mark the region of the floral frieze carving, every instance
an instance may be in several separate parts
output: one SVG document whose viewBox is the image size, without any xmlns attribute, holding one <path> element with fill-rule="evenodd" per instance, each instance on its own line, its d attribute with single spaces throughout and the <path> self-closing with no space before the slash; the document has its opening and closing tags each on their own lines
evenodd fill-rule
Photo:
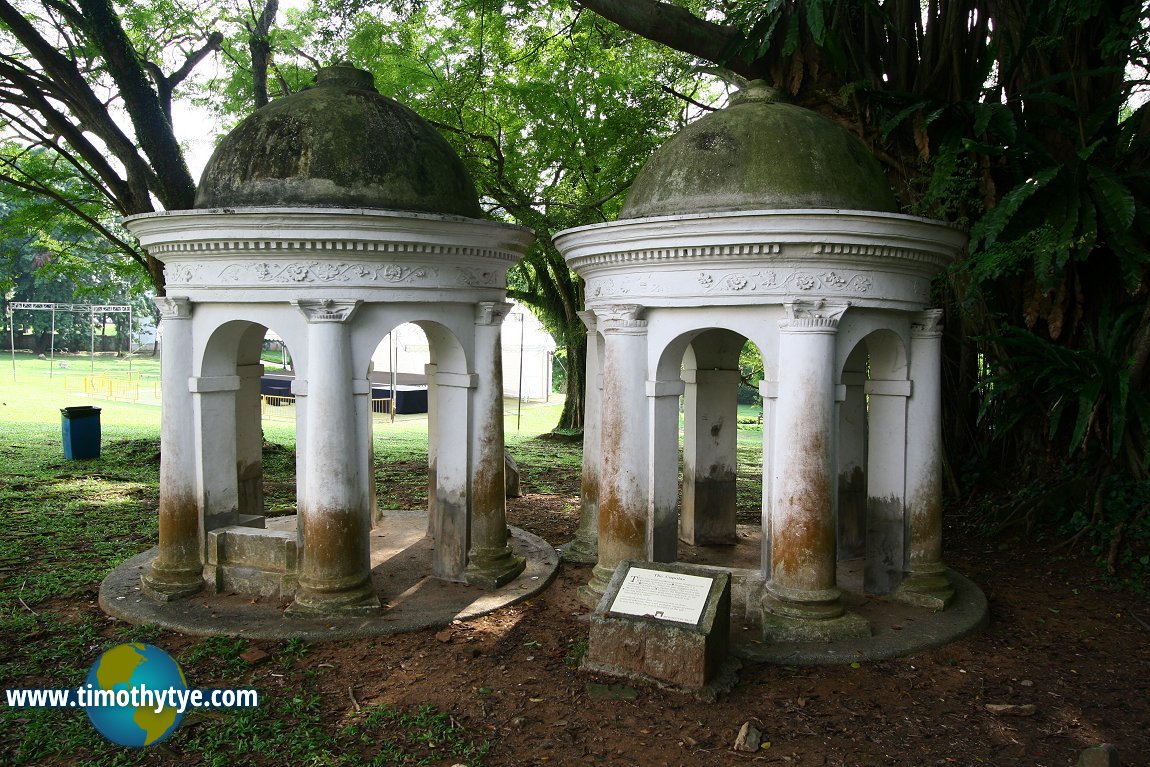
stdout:
<svg viewBox="0 0 1150 767">
<path fill-rule="evenodd" d="M 254 282 L 274 284 L 315 283 L 328 284 L 341 282 L 362 281 L 381 282 L 391 284 L 402 284 L 437 276 L 437 269 L 421 266 L 414 267 L 395 264 L 371 264 L 310 261 L 306 262 L 295 261 L 287 263 L 275 262 L 261 262 L 253 264 L 230 264 L 220 271 L 220 280 L 224 282 Z"/>
<path fill-rule="evenodd" d="M 464 285 L 471 287 L 500 287 L 496 271 L 478 269 L 466 267 L 456 267 L 460 282 Z"/>
<path fill-rule="evenodd" d="M 198 276 L 203 266 L 196 264 L 177 264 L 165 267 L 166 280 L 168 284 L 187 284 L 193 282 Z"/>
<path fill-rule="evenodd" d="M 816 272 L 795 271 L 781 276 L 772 270 L 741 273 L 716 274 L 709 272 L 701 272 L 696 276 L 705 293 L 731 293 L 765 291 L 810 291 L 814 290 L 861 294 L 869 291 L 873 285 L 873 280 L 868 275 L 843 273 L 834 271 Z"/>
<path fill-rule="evenodd" d="M 610 278 L 601 278 L 589 280 L 587 290 L 587 295 L 592 298 L 610 298 L 614 296 L 625 296 L 634 293 L 641 295 L 648 295 L 661 292 L 661 287 L 643 277 L 636 280 L 625 279 L 617 280 Z"/>
</svg>

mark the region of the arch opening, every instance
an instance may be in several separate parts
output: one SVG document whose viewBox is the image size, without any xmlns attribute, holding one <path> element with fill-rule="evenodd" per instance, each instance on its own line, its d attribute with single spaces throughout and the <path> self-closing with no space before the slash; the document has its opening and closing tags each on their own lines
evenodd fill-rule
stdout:
<svg viewBox="0 0 1150 767">
<path fill-rule="evenodd" d="M 763 512 L 763 406 L 757 385 L 763 374 L 763 359 L 759 347 L 738 332 L 721 328 L 709 328 L 682 335 L 667 345 L 659 362 L 660 380 L 669 379 L 672 374 L 682 383 L 681 396 L 674 398 L 674 408 L 654 406 L 655 432 L 666 428 L 665 420 L 674 418 L 675 440 L 653 439 L 654 452 L 652 548 L 656 562 L 677 560 L 742 569 L 758 569 Z M 671 450 L 675 450 L 673 472 Z"/>
</svg>

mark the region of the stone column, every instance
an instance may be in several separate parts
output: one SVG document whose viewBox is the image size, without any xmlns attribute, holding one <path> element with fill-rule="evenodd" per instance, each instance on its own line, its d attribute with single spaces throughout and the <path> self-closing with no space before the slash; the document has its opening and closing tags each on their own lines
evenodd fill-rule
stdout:
<svg viewBox="0 0 1150 767">
<path fill-rule="evenodd" d="M 362 475 L 362 485 L 366 494 L 365 499 L 369 529 L 374 529 L 377 525 L 377 501 L 375 489 L 373 435 L 372 393 L 369 365 L 369 371 L 365 378 L 352 378 L 353 394 L 352 401 L 356 428 L 353 437 L 354 452 L 349 451 L 348 458 L 358 461 Z"/>
<path fill-rule="evenodd" d="M 466 580 L 465 571 L 467 565 L 469 509 L 469 391 L 477 386 L 477 375 L 439 371 L 435 374 L 434 383 L 436 394 L 436 455 L 434 467 L 435 489 L 432 528 L 434 532 L 434 545 L 432 573 L 437 578 L 461 582 Z M 502 462 L 502 451 L 498 456 Z"/>
<path fill-rule="evenodd" d="M 580 564 L 595 564 L 598 559 L 598 520 L 601 423 L 601 401 L 602 381 L 599 336 L 594 311 L 579 311 L 579 315 L 587 328 L 587 349 L 585 373 L 584 431 L 580 501 L 580 517 L 574 539 L 560 548 L 563 559 Z"/>
<path fill-rule="evenodd" d="M 193 377 L 187 382 L 192 395 L 197 485 L 197 500 L 204 534 L 212 530 L 237 524 L 239 511 L 239 479 L 237 471 L 237 448 L 236 395 L 240 388 L 240 377 L 236 375 Z"/>
<path fill-rule="evenodd" d="M 258 517 L 262 517 L 264 509 L 262 456 L 261 379 L 265 369 L 261 363 L 237 366 L 240 385 L 236 395 L 236 443 L 238 486 L 238 507 L 240 524 L 263 526 Z"/>
<path fill-rule="evenodd" d="M 842 383 L 845 389 L 845 400 L 839 404 L 838 451 L 837 539 L 838 557 L 839 561 L 858 558 L 865 556 L 866 530 L 866 500 L 867 496 L 866 477 L 867 401 L 865 390 L 866 372 L 848 370 L 842 374 Z"/>
<path fill-rule="evenodd" d="M 738 370 L 702 370 L 686 369 L 683 374 L 686 383 L 684 399 L 685 431 L 683 449 L 683 488 L 679 535 L 684 542 L 694 545 L 736 544 L 736 470 Z"/>
<path fill-rule="evenodd" d="M 650 508 L 649 517 L 650 529 L 648 537 L 649 546 L 645 557 L 654 562 L 675 562 L 678 558 L 678 470 L 679 402 L 684 390 L 683 380 L 665 381 L 646 381 L 646 390 L 648 401 L 648 475 Z"/>
<path fill-rule="evenodd" d="M 374 364 L 369 362 L 368 371 L 366 405 L 366 414 L 360 417 L 363 425 L 364 445 L 368 475 L 368 505 L 370 513 L 371 528 L 376 528 L 382 522 L 382 514 L 378 502 L 375 476 L 374 423 L 373 382 Z M 359 406 L 360 398 L 357 398 L 357 410 Z"/>
<path fill-rule="evenodd" d="M 943 610 L 953 598 L 954 590 L 946 574 L 946 568 L 942 560 L 942 469 L 941 363 L 942 309 L 922 311 L 912 323 L 909 367 L 913 390 L 907 406 L 906 498 L 908 552 L 909 568 L 897 595 L 903 601 L 937 610 Z"/>
<path fill-rule="evenodd" d="M 433 362 L 424 366 L 427 387 L 428 409 L 427 414 L 428 446 L 428 534 L 434 542 L 439 534 L 438 525 L 440 521 L 437 497 L 437 471 L 439 408 L 436 381 L 439 366 Z M 393 390 L 393 398 L 397 394 Z"/>
<path fill-rule="evenodd" d="M 870 634 L 865 620 L 844 611 L 836 581 L 835 533 L 833 508 L 834 488 L 835 343 L 838 323 L 847 305 L 826 305 L 824 301 L 786 303 L 788 318 L 779 322 L 779 386 L 775 417 L 774 478 L 772 484 L 771 569 L 763 597 L 763 637 L 778 641 L 826 641 Z"/>
<path fill-rule="evenodd" d="M 471 474 L 471 537 L 466 576 L 467 582 L 489 588 L 496 588 L 516 578 L 525 569 L 525 558 L 513 555 L 508 543 L 508 532 L 506 520 L 506 487 L 501 336 L 501 325 L 512 305 L 504 302 L 480 302 L 477 306 L 475 325 L 474 368 L 478 377 L 472 394 L 470 454 Z"/>
<path fill-rule="evenodd" d="M 772 569 L 771 557 L 771 537 L 774 472 L 774 447 L 779 438 L 776 432 L 776 405 L 778 394 L 778 382 L 771 380 L 759 380 L 758 391 L 762 399 L 763 411 L 762 454 L 761 546 L 761 566 L 760 581 L 764 584 Z"/>
<path fill-rule="evenodd" d="M 290 393 L 294 399 L 295 409 L 296 455 L 295 465 L 296 471 L 296 510 L 302 509 L 307 493 L 306 485 L 307 479 L 307 452 L 304 447 L 309 443 L 308 433 L 307 404 L 307 380 L 298 375 L 299 368 L 298 364 L 294 369 L 297 374 L 293 378 L 290 385 Z M 303 550 L 302 531 L 297 525 L 297 542 L 298 550 Z"/>
<path fill-rule="evenodd" d="M 368 495 L 356 447 L 357 435 L 349 328 L 347 323 L 361 302 L 357 300 L 293 300 L 308 321 L 307 396 L 306 490 L 297 516 L 302 546 L 298 591 L 287 613 L 295 615 L 367 615 L 380 613 L 381 606 L 371 580 Z"/>
<path fill-rule="evenodd" d="M 618 563 L 625 559 L 645 559 L 647 543 L 648 479 L 645 373 L 647 354 L 647 321 L 638 319 L 643 307 L 639 305 L 613 305 L 596 310 L 598 326 L 604 337 L 603 388 L 601 408 L 600 478 L 598 541 L 598 558 L 591 581 L 579 591 L 584 604 L 594 606 L 602 596 Z"/>
<path fill-rule="evenodd" d="M 196 499 L 191 395 L 188 384 L 192 374 L 193 356 L 191 313 L 193 306 L 186 297 L 160 297 L 153 300 L 162 316 L 162 375 L 161 456 L 159 498 L 159 553 L 141 580 L 141 590 L 150 597 L 165 602 L 193 595 L 203 587 L 199 510 Z"/>
<path fill-rule="evenodd" d="M 891 594 L 902 580 L 904 567 L 904 504 L 906 444 L 906 410 L 911 384 L 908 380 L 872 380 L 866 383 L 864 390 L 868 398 L 868 435 L 866 479 L 867 491 L 864 585 L 867 594 Z"/>
</svg>

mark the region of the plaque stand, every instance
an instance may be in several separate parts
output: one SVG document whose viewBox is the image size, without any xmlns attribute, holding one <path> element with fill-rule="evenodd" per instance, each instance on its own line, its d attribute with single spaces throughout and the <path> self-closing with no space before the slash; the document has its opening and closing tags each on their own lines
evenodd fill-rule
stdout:
<svg viewBox="0 0 1150 767">
<path fill-rule="evenodd" d="M 729 572 L 688 565 L 623 560 L 617 566 L 605 592 L 591 617 L 589 646 L 581 667 L 585 670 L 652 681 L 663 686 L 699 693 L 712 700 L 723 687 L 730 687 L 737 662 L 729 656 L 731 587 Z"/>
</svg>

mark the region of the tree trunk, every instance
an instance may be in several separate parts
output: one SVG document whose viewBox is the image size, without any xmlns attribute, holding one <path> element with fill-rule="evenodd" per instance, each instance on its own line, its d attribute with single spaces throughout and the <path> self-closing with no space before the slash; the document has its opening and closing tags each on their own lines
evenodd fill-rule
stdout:
<svg viewBox="0 0 1150 767">
<path fill-rule="evenodd" d="M 566 345 L 568 364 L 566 398 L 557 429 L 568 430 L 582 430 L 584 423 L 584 406 L 587 381 L 585 376 L 587 348 L 586 333 L 572 335 L 573 341 L 569 340 Z"/>
</svg>

